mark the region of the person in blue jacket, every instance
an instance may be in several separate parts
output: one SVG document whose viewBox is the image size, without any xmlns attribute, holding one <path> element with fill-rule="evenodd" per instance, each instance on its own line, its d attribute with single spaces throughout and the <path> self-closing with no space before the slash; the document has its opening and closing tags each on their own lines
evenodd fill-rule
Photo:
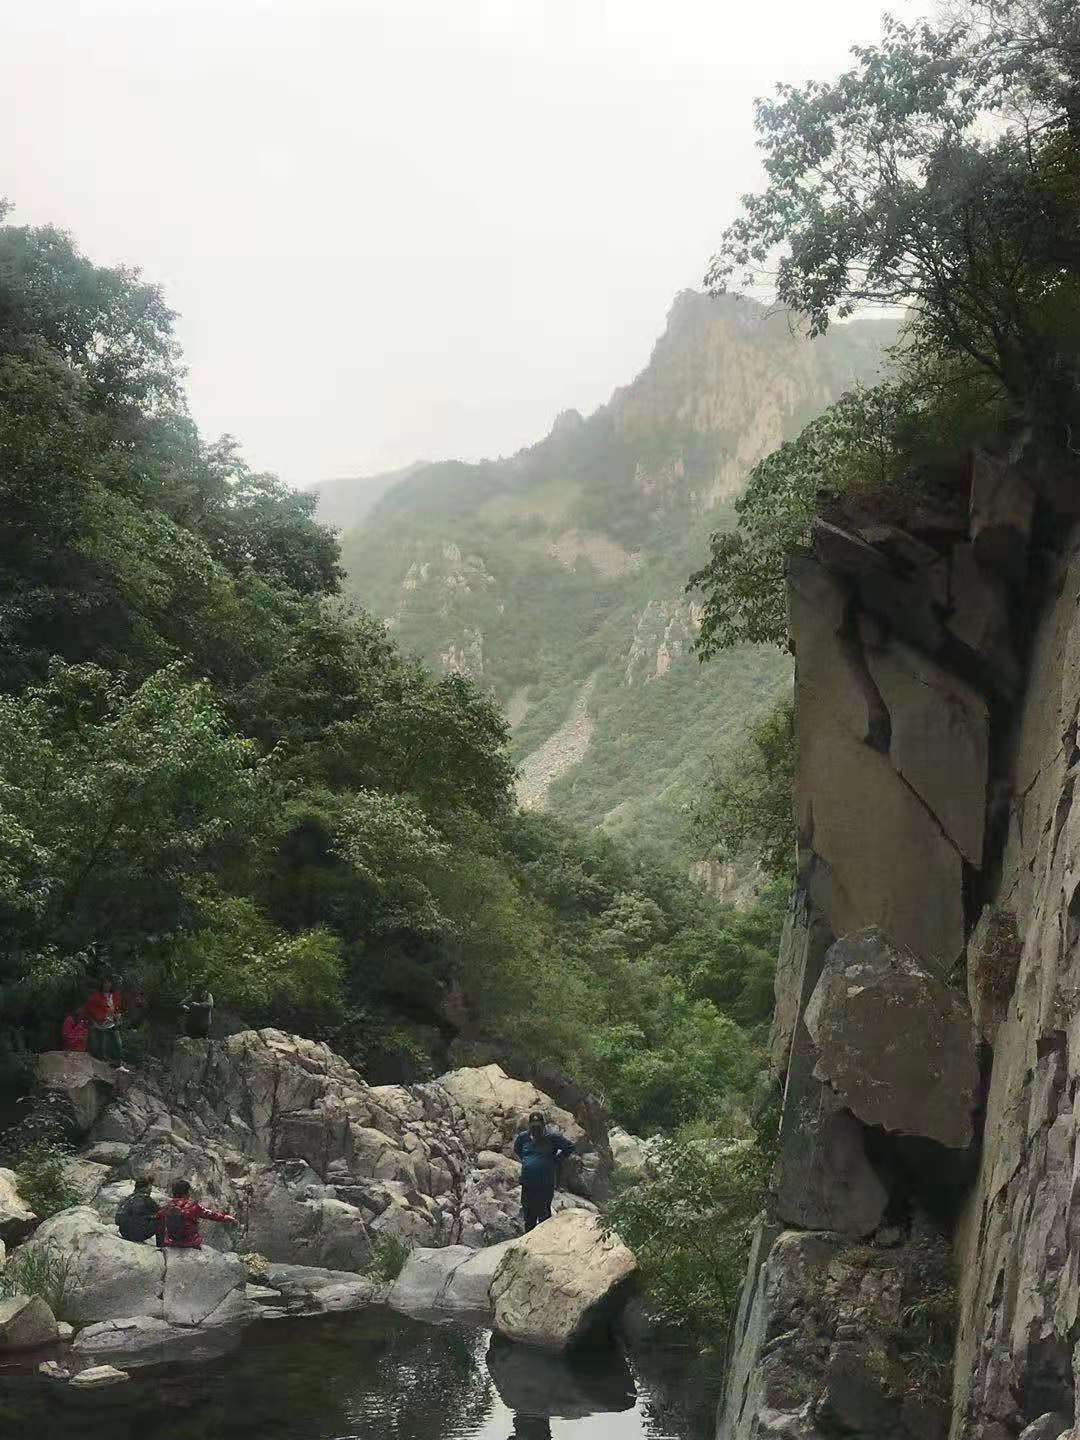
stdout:
<svg viewBox="0 0 1080 1440">
<path fill-rule="evenodd" d="M 527 1128 L 521 1131 L 514 1140 L 514 1151 L 521 1164 L 522 1206 L 525 1232 L 529 1232 L 539 1223 L 550 1218 L 559 1165 L 569 1155 L 574 1153 L 575 1147 L 565 1136 L 547 1125 L 543 1112 L 535 1111 L 528 1116 Z"/>
</svg>

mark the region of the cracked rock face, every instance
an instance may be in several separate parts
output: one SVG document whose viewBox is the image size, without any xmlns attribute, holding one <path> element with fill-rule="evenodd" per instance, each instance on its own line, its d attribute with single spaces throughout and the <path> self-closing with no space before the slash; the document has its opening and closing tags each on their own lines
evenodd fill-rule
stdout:
<svg viewBox="0 0 1080 1440">
<path fill-rule="evenodd" d="M 880 929 L 869 928 L 839 940 L 832 946 L 803 1018 L 818 1053 L 814 1072 L 863 1123 L 891 1132 L 928 1138 L 951 1148 L 967 1148 L 974 1136 L 972 1117 L 977 1098 L 979 1078 L 971 1016 L 964 998 L 926 972 L 915 955 L 894 945 Z"/>
</svg>

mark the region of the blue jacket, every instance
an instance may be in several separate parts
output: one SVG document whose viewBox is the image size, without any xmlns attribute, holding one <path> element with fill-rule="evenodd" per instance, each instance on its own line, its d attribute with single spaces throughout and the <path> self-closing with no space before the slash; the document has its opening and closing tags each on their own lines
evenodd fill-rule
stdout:
<svg viewBox="0 0 1080 1440">
<path fill-rule="evenodd" d="M 522 1166 L 522 1182 L 532 1179 L 548 1178 L 554 1183 L 558 1166 L 562 1160 L 575 1151 L 574 1143 L 549 1126 L 541 1138 L 535 1139 L 528 1130 L 520 1132 L 514 1140 L 514 1151 Z"/>
</svg>

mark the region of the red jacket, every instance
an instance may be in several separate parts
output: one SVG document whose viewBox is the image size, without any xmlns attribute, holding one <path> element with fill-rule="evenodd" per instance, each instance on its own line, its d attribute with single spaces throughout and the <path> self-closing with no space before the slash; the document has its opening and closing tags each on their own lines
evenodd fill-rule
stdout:
<svg viewBox="0 0 1080 1440">
<path fill-rule="evenodd" d="M 179 1248 L 196 1248 L 203 1245 L 198 1223 L 200 1219 L 208 1219 L 217 1222 L 225 1223 L 233 1221 L 235 1217 L 229 1214 L 210 1210 L 189 1199 L 172 1198 L 158 1210 L 155 1220 L 160 1243 L 166 1247 Z M 167 1214 L 171 1211 L 179 1212 L 182 1223 L 182 1238 L 174 1238 L 169 1235 L 167 1225 Z"/>
<path fill-rule="evenodd" d="M 85 1021 L 69 1013 L 65 1018 L 62 1025 L 62 1039 L 63 1049 L 67 1051 L 85 1051 L 87 1047 L 88 1027 Z"/>
<path fill-rule="evenodd" d="M 122 1000 L 119 992 L 113 990 L 112 995 L 113 1004 L 111 1011 L 105 995 L 100 991 L 94 991 L 85 1001 L 80 1013 L 83 1017 L 92 1023 L 100 1025 L 105 1023 L 111 1018 L 115 1019 L 120 1015 L 122 1008 Z"/>
</svg>

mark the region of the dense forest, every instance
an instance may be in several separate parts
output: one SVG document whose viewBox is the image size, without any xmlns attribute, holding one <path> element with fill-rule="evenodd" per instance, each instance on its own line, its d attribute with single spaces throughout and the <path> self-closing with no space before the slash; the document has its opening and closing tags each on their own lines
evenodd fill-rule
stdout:
<svg viewBox="0 0 1080 1440">
<path fill-rule="evenodd" d="M 758 1069 L 758 1043 L 768 1014 L 779 903 L 774 895 L 743 916 L 710 902 L 674 872 L 595 835 L 515 811 L 506 725 L 492 698 L 458 674 L 436 674 L 402 651 L 381 623 L 342 598 L 337 538 L 315 518 L 315 501 L 246 466 L 232 440 L 204 441 L 187 413 L 172 314 L 160 290 L 131 270 L 97 267 L 61 232 L 6 223 L 0 229 L 0 504 L 6 521 L 0 551 L 0 1037 L 7 1059 L 56 1044 L 61 1017 L 102 972 L 149 1002 L 126 1039 L 130 1058 L 170 1043 L 183 996 L 208 985 L 227 1024 L 278 1024 L 326 1038 L 373 1079 L 418 1078 L 454 1061 L 497 1058 L 521 1071 L 554 1064 L 604 1094 L 624 1122 L 642 1128 L 743 1112 Z"/>
</svg>

